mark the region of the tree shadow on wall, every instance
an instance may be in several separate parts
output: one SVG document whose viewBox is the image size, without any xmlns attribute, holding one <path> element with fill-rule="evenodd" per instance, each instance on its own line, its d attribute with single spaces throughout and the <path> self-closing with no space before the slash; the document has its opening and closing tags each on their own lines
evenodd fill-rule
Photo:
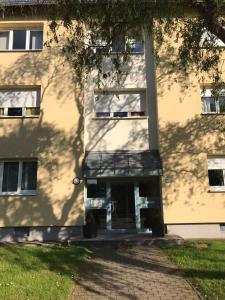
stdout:
<svg viewBox="0 0 225 300">
<path fill-rule="evenodd" d="M 224 155 L 225 143 L 224 116 L 208 115 L 197 115 L 185 123 L 175 122 L 166 122 L 163 127 L 160 128 L 160 148 L 163 159 L 164 169 L 165 170 L 163 178 L 166 192 L 164 196 L 164 206 L 172 206 L 175 202 L 183 200 L 185 206 L 195 210 L 196 208 L 196 203 L 199 206 L 206 206 L 206 201 L 204 195 L 208 194 L 209 189 L 208 174 L 207 155 Z"/>
<path fill-rule="evenodd" d="M 6 69 L 3 64 L 0 69 L 0 78 L 2 86 L 12 86 L 41 85 L 41 113 L 39 118 L 0 119 L 0 142 L 1 146 L 0 153 L 0 158 L 38 158 L 38 187 L 37 196 L 21 196 L 1 197 L 0 206 L 0 217 L 4 226 L 29 226 L 36 225 L 49 226 L 83 224 L 83 204 L 81 198 L 83 194 L 83 185 L 76 186 L 72 185 L 72 179 L 76 176 L 82 177 L 83 145 L 83 99 L 82 92 L 74 80 L 73 73 L 69 65 L 62 57 L 59 50 L 47 49 L 42 52 L 11 54 L 12 62 Z M 59 190 L 58 185 L 66 190 Z"/>
</svg>

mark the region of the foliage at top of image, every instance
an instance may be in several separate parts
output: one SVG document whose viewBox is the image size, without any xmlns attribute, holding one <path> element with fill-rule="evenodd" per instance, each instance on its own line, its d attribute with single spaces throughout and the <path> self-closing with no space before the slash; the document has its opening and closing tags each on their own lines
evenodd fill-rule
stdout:
<svg viewBox="0 0 225 300">
<path fill-rule="evenodd" d="M 194 72 L 202 83 L 206 72 L 218 90 L 224 84 L 221 75 L 221 53 L 223 49 L 218 44 L 218 39 L 225 44 L 225 0 L 219 0 L 115 0 L 57 0 L 53 1 L 38 1 L 37 5 L 43 5 L 50 22 L 50 28 L 54 37 L 46 43 L 51 46 L 52 42 L 58 42 L 64 39 L 64 44 L 61 46 L 64 54 L 70 62 L 78 79 L 82 81 L 94 69 L 98 69 L 98 76 L 105 78 L 113 74 L 103 73 L 102 62 L 106 57 L 110 57 L 115 76 L 119 77 L 124 70 L 122 66 L 130 60 L 132 48 L 126 47 L 119 53 L 112 53 L 113 44 L 120 43 L 122 39 L 140 37 L 143 32 L 153 33 L 154 37 L 155 49 L 154 53 L 158 63 L 160 63 L 161 48 L 170 53 L 173 47 L 173 54 L 168 56 L 167 66 L 172 72 L 177 70 L 188 76 L 189 72 Z M 14 7 L 12 1 L 10 7 L 13 12 Z M 10 8 L 5 5 L 3 11 Z M 58 28 L 63 28 L 63 32 Z"/>
<path fill-rule="evenodd" d="M 202 73 L 209 73 L 213 82 L 217 83 L 221 81 L 220 56 L 222 49 L 218 44 L 218 39 L 225 43 L 225 21 L 223 15 L 225 11 L 225 5 L 224 1 L 208 0 L 175 1 L 167 0 L 162 1 L 112 0 L 97 0 L 93 1 L 67 0 L 56 0 L 54 5 L 50 8 L 49 15 L 51 22 L 50 28 L 54 34 L 55 41 L 60 41 L 60 35 L 58 29 L 61 25 L 65 29 L 68 35 L 66 42 L 63 47 L 63 50 L 71 62 L 78 77 L 83 78 L 84 74 L 88 74 L 91 70 L 96 69 L 102 74 L 102 61 L 106 56 L 111 56 L 113 43 L 118 42 L 125 37 L 136 37 L 144 31 L 153 32 L 155 45 L 155 56 L 160 61 L 160 49 L 165 48 L 171 48 L 171 43 L 167 41 L 173 39 L 175 56 L 168 57 L 168 63 L 172 70 L 175 65 L 180 67 L 178 69 L 188 76 L 189 71 L 193 71 L 197 74 Z M 121 53 L 117 54 L 113 53 L 112 63 L 118 75 L 122 72 L 121 65 L 129 60 L 131 51 L 127 46 Z"/>
</svg>

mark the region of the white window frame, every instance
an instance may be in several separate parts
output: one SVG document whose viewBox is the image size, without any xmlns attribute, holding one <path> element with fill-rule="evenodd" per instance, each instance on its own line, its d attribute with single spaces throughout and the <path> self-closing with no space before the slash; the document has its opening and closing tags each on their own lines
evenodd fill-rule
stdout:
<svg viewBox="0 0 225 300">
<path fill-rule="evenodd" d="M 41 51 L 43 50 L 43 46 L 42 44 L 42 48 L 38 49 L 30 49 L 30 32 L 33 31 L 41 31 L 43 35 L 43 29 L 37 28 L 29 29 L 19 28 L 15 28 L 13 29 L 0 29 L 1 32 L 9 32 L 9 42 L 8 49 L 0 49 L 0 52 L 11 51 Z M 14 30 L 22 30 L 26 31 L 26 38 L 25 45 L 25 49 L 13 49 L 13 34 Z"/>
<path fill-rule="evenodd" d="M 132 40 L 140 41 L 139 40 L 135 40 L 137 39 L 131 37 L 125 36 L 124 41 L 125 45 L 124 43 L 124 48 L 126 52 L 129 44 L 129 42 L 130 44 Z M 143 38 L 140 40 L 143 44 L 143 51 L 135 51 L 137 52 L 130 51 L 129 55 L 130 54 L 144 54 L 144 40 Z M 113 51 L 113 49 L 111 46 L 111 53 L 113 54 L 117 54 L 122 52 L 120 51 Z"/>
<path fill-rule="evenodd" d="M 95 52 L 98 49 L 103 49 L 107 46 L 107 42 L 104 40 L 100 38 L 98 38 L 96 42 Z M 126 52 L 127 48 L 127 47 L 131 41 L 136 39 L 131 37 L 125 36 L 124 41 L 124 48 Z M 130 54 L 144 54 L 144 38 L 143 38 L 139 41 L 142 42 L 143 44 L 143 50 L 141 51 L 130 52 Z M 113 51 L 113 47 L 111 45 L 110 49 L 111 55 L 116 54 L 123 53 L 120 51 Z M 141 37 L 143 36 L 142 34 Z M 139 40 L 137 40 L 138 42 Z"/>
<path fill-rule="evenodd" d="M 4 110 L 4 114 L 2 115 L 0 115 L 0 119 L 3 118 L 38 118 L 40 117 L 40 113 L 36 115 L 30 115 L 26 114 L 26 109 L 28 109 L 31 107 L 21 107 L 22 109 L 22 115 L 20 116 L 14 115 L 16 116 L 9 116 L 8 113 L 8 109 L 12 107 L 0 107 L 1 108 Z M 32 107 L 34 108 L 38 108 L 40 111 L 40 107 L 38 106 L 36 107 Z"/>
<path fill-rule="evenodd" d="M 213 192 L 225 192 L 225 169 L 223 164 L 225 164 L 225 158 L 225 157 L 218 157 L 212 158 L 214 157 L 209 157 L 208 160 L 208 171 L 211 170 L 222 170 L 223 172 L 224 185 L 222 186 L 210 186 L 209 184 L 209 190 Z M 220 159 L 224 160 L 224 162 L 221 162 L 221 166 L 222 167 L 218 166 L 218 160 Z M 211 166 L 211 167 L 209 166 L 210 164 Z M 213 161 L 214 159 L 214 163 Z M 216 161 L 217 159 L 217 163 Z"/>
<path fill-rule="evenodd" d="M 28 161 L 36 162 L 36 160 L 3 160 L 1 161 L 0 162 L 0 196 L 9 195 L 9 196 L 14 195 L 36 195 L 37 193 L 37 189 L 35 190 L 23 190 L 21 189 L 22 181 L 22 170 L 23 162 L 30 162 Z M 18 191 L 12 192 L 2 192 L 3 181 L 4 163 L 6 163 L 7 162 L 15 162 L 19 163 L 18 175 L 17 190 Z"/>
<path fill-rule="evenodd" d="M 95 91 L 94 94 L 94 98 L 93 113 L 93 117 L 99 119 L 129 119 L 146 118 L 147 116 L 147 112 L 146 93 L 146 89 L 131 89 L 133 90 L 127 89 L 129 90 L 115 90 Z M 120 113 L 119 111 L 115 112 L 101 112 L 103 113 L 107 113 L 110 115 L 108 116 L 104 116 L 102 117 L 96 116 L 98 112 L 96 112 L 96 108 L 95 103 L 96 102 L 95 97 L 98 95 L 104 95 L 104 92 L 110 95 L 123 94 L 139 94 L 144 96 L 144 105 L 145 109 L 141 111 L 140 112 L 144 112 L 144 115 L 139 115 L 141 116 L 135 115 L 132 116 L 132 112 L 130 111 L 121 111 L 122 114 L 122 112 L 127 113 L 127 116 L 122 117 L 116 116 L 114 116 L 114 113 Z M 138 110 L 136 113 L 140 113 L 139 112 Z"/>
<path fill-rule="evenodd" d="M 32 107 L 34 108 L 38 108 L 39 110 L 39 114 L 35 115 L 27 115 L 26 113 L 26 109 L 32 108 L 28 106 L 26 107 L 21 107 L 22 109 L 22 115 L 20 116 L 8 116 L 8 108 L 12 108 L 10 107 L 1 107 L 0 105 L 0 108 L 4 110 L 3 115 L 0 115 L 0 119 L 3 118 L 39 118 L 40 116 L 40 109 L 41 93 L 41 89 L 40 87 L 32 88 L 28 88 L 24 87 L 24 88 L 19 87 L 18 89 L 16 88 L 11 88 L 5 89 L 7 88 L 1 89 L 0 90 L 0 91 L 3 90 L 5 91 L 6 90 L 10 92 L 11 91 L 36 91 L 37 93 L 37 104 L 38 102 L 39 106 Z"/>
<path fill-rule="evenodd" d="M 225 114 L 225 112 L 220 112 L 219 98 L 217 99 L 215 99 L 215 101 L 216 111 L 214 112 L 205 112 L 201 107 L 202 113 L 203 114 Z M 203 104 L 204 98 L 211 98 L 209 97 L 213 98 L 212 91 L 211 93 L 212 89 L 211 88 L 207 88 L 203 94 L 203 91 L 201 91 L 201 104 Z M 225 90 L 222 90 L 221 95 L 221 97 L 225 98 Z M 205 96 L 205 94 L 208 94 L 208 96 Z"/>
</svg>

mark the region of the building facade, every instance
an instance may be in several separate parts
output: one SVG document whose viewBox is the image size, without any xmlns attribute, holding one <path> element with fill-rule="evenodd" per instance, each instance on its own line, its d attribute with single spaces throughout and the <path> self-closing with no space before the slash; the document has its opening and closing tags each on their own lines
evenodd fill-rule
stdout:
<svg viewBox="0 0 225 300">
<path fill-rule="evenodd" d="M 82 91 L 76 84 L 71 68 L 61 53 L 59 47 L 46 47 L 45 42 L 49 39 L 47 20 L 36 17 L 25 18 L 19 17 L 9 18 L 3 17 L 0 24 L 0 236 L 1 241 L 24 240 L 33 241 L 64 240 L 81 234 L 87 212 L 91 212 L 97 221 L 99 232 L 152 232 L 156 224 L 161 234 L 164 226 L 168 233 L 180 235 L 189 238 L 223 238 L 225 233 L 224 181 L 225 171 L 224 133 L 219 125 L 223 123 L 224 101 L 223 95 L 217 102 L 212 96 L 210 82 L 206 82 L 207 88 L 203 92 L 201 83 L 193 75 L 180 81 L 175 80 L 174 75 L 166 75 L 162 62 L 156 70 L 153 52 L 153 38 L 145 33 L 140 33 L 140 39 L 133 40 L 131 59 L 124 67 L 129 74 L 116 82 L 107 78 L 99 84 L 95 81 L 96 72 L 91 73 Z M 104 62 L 105 72 L 109 72 L 113 66 L 108 58 Z M 121 44 L 112 49 L 115 54 L 121 51 Z M 131 42 L 125 37 L 123 47 Z"/>
</svg>

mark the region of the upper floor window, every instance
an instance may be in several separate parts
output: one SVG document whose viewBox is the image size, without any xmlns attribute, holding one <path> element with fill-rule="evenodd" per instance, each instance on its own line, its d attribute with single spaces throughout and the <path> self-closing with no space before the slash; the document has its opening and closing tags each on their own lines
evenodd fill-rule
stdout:
<svg viewBox="0 0 225 300">
<path fill-rule="evenodd" d="M 0 89 L 0 117 L 27 117 L 38 116 L 40 113 L 40 91 L 39 87 L 34 89 Z"/>
<path fill-rule="evenodd" d="M 14 29 L 6 30 L 0 29 L 0 50 L 2 51 L 23 50 L 39 50 L 43 49 L 43 31 L 38 29 Z"/>
<path fill-rule="evenodd" d="M 222 90 L 219 96 L 215 97 L 212 92 L 212 89 L 207 89 L 203 91 L 202 91 L 201 95 L 202 107 L 202 113 L 206 113 L 204 114 L 210 113 L 217 114 L 221 113 L 225 113 L 225 91 Z"/>
<path fill-rule="evenodd" d="M 139 36 L 137 37 L 120 37 L 113 42 L 112 47 L 112 53 L 128 52 L 131 53 L 143 53 L 144 51 L 144 44 L 143 39 Z"/>
<path fill-rule="evenodd" d="M 126 52 L 136 54 L 143 54 L 144 52 L 144 41 L 142 35 L 143 34 L 135 34 L 137 35 L 123 36 L 118 36 L 117 38 L 113 40 L 112 44 L 110 43 L 108 44 L 105 39 L 99 38 L 96 42 L 97 47 L 97 51 L 106 51 L 113 54 Z"/>
<path fill-rule="evenodd" d="M 208 158 L 208 174 L 210 190 L 213 191 L 225 191 L 225 157 L 214 157 L 212 158 Z"/>
<path fill-rule="evenodd" d="M 8 161 L 0 161 L 0 194 L 35 194 L 37 187 L 37 161 L 33 161 L 29 160 L 26 161 L 10 160 Z"/>
<path fill-rule="evenodd" d="M 145 101 L 146 103 L 145 91 L 129 91 L 123 90 L 125 91 L 111 91 L 97 92 L 95 95 L 95 101 L 94 105 L 95 111 L 95 117 L 117 117 L 121 118 L 146 116 Z"/>
</svg>

